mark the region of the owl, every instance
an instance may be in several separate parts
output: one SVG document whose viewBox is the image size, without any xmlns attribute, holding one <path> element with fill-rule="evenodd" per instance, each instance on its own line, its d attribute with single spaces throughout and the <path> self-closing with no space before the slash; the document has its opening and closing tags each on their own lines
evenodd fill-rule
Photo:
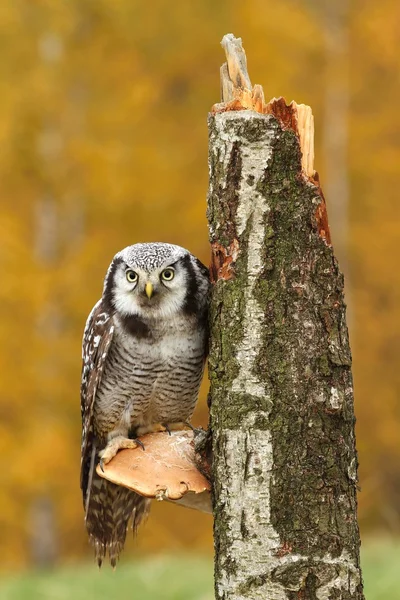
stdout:
<svg viewBox="0 0 400 600">
<path fill-rule="evenodd" d="M 191 419 L 196 403 L 207 354 L 207 317 L 209 286 L 208 269 L 185 248 L 166 243 L 140 243 L 128 247 L 115 255 L 106 274 L 102 296 L 89 315 L 83 336 L 81 396 L 82 436 L 81 461 L 81 480 L 86 526 L 99 566 L 107 554 L 114 567 L 124 545 L 127 529 L 131 521 L 134 531 L 148 512 L 150 501 L 127 489 L 113 484 L 98 476 L 96 472 L 97 463 L 102 469 L 121 448 L 135 448 L 142 443 L 136 439 L 145 433 L 180 428 Z"/>
</svg>

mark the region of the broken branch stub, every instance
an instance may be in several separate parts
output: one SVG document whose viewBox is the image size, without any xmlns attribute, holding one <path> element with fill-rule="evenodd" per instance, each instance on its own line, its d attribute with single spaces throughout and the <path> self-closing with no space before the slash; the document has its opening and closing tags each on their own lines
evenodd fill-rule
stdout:
<svg viewBox="0 0 400 600">
<path fill-rule="evenodd" d="M 197 469 L 195 452 L 194 433 L 190 431 L 176 431 L 178 432 L 148 434 L 140 438 L 146 450 L 141 448 L 121 450 L 104 468 L 104 473 L 98 465 L 97 474 L 115 484 L 123 486 L 143 496 L 161 501 L 165 500 L 204 512 L 211 513 L 210 484 L 206 477 Z"/>
</svg>

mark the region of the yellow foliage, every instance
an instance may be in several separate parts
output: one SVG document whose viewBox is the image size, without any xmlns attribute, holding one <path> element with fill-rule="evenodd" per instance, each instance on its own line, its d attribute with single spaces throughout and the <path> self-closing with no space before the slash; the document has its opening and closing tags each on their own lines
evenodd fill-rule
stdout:
<svg viewBox="0 0 400 600">
<path fill-rule="evenodd" d="M 316 117 L 317 167 L 322 163 L 320 144 L 323 127 L 324 49 L 321 24 L 306 2 L 261 0 L 221 2 L 202 0 L 178 3 L 156 0 L 150 4 L 131 0 L 73 0 L 64 3 L 51 0 L 4 0 L 0 5 L 0 31 L 2 35 L 2 59 L 0 67 L 0 136 L 1 220 L 0 253 L 2 318 L 0 325 L 0 452 L 7 467 L 0 488 L 0 549 L 3 567 L 14 567 L 30 563 L 31 508 L 37 498 L 46 497 L 54 506 L 57 547 L 61 558 L 88 554 L 79 487 L 80 437 L 79 397 L 81 337 L 86 316 L 101 293 L 103 278 L 112 255 L 124 246 L 139 241 L 163 240 L 187 246 L 207 264 L 209 256 L 205 211 L 207 187 L 207 111 L 219 98 L 218 74 L 223 55 L 218 42 L 227 31 L 243 36 L 253 83 L 262 83 L 268 97 L 283 95 L 310 104 Z M 400 161 L 398 105 L 399 91 L 399 6 L 397 0 L 366 1 L 350 21 L 350 136 L 348 157 L 351 188 L 349 257 L 352 336 L 361 473 L 360 515 L 366 524 L 391 527 L 399 519 L 400 491 L 399 397 L 400 271 L 397 264 L 399 231 L 398 168 Z M 186 545 L 211 548 L 211 520 L 171 506 L 157 506 L 137 544 L 139 550 L 179 548 Z M 196 421 L 206 425 L 205 383 Z"/>
</svg>

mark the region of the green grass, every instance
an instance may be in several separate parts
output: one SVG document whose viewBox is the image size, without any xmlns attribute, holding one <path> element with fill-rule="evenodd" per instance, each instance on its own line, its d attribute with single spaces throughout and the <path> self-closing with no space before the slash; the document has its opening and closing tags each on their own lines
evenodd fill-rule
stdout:
<svg viewBox="0 0 400 600">
<path fill-rule="evenodd" d="M 17 578 L 0 583 L 0 600 L 113 600 L 117 598 L 129 600 L 213 600 L 212 562 L 210 558 L 157 557 L 121 565 L 114 571 L 106 565 L 100 570 L 93 564 L 72 568 L 65 568 L 47 573 L 26 573 Z"/>
<path fill-rule="evenodd" d="M 137 600 L 213 600 L 212 562 L 211 558 L 199 557 L 156 557 L 130 563 L 120 564 L 114 573 L 110 568 L 104 568 L 99 572 L 93 564 L 74 567 L 66 567 L 50 572 L 32 573 L 28 572 L 0 581 L 0 600 L 107 600 L 118 598 Z M 400 600 L 400 541 L 377 540 L 365 542 L 362 547 L 362 561 L 366 600 Z"/>
<path fill-rule="evenodd" d="M 361 555 L 361 561 L 363 572 L 365 594 L 366 600 L 400 600 L 400 540 L 394 540 L 382 539 L 380 540 L 369 540 L 362 544 Z"/>
</svg>

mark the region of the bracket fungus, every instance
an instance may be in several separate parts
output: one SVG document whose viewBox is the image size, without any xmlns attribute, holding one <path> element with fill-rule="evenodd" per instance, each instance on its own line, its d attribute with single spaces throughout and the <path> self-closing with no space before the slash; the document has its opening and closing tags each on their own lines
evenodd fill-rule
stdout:
<svg viewBox="0 0 400 600">
<path fill-rule="evenodd" d="M 104 468 L 103 473 L 98 465 L 96 470 L 98 475 L 115 484 L 123 486 L 143 496 L 161 501 L 165 500 L 204 512 L 211 513 L 210 483 L 203 473 L 199 471 L 196 461 L 195 439 L 196 435 L 193 431 L 174 431 L 169 434 L 165 432 L 147 434 L 139 438 L 146 450 L 139 448 L 121 450 Z"/>
</svg>

